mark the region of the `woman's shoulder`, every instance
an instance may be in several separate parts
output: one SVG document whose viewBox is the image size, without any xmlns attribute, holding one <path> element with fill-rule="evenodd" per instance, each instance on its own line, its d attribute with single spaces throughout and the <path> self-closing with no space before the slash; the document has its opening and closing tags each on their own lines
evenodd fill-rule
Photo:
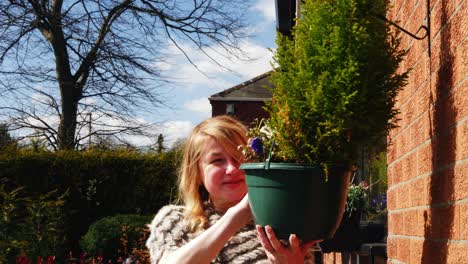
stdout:
<svg viewBox="0 0 468 264">
<path fill-rule="evenodd" d="M 173 225 L 177 224 L 184 221 L 184 207 L 179 205 L 166 205 L 161 208 L 155 216 L 150 225 L 150 229 L 155 230 L 153 229 L 157 229 L 160 231 L 167 231 L 172 229 Z"/>
</svg>

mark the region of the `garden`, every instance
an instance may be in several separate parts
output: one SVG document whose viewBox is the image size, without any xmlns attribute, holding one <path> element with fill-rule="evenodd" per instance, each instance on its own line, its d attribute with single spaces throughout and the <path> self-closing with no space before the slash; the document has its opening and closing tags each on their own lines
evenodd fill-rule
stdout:
<svg viewBox="0 0 468 264">
<path fill-rule="evenodd" d="M 75 150 L 55 152 L 39 149 L 11 147 L 0 149 L 0 202 L 1 206 L 0 231 L 0 263 L 122 263 L 127 260 L 133 263 L 148 263 L 149 256 L 144 244 L 148 235 L 147 226 L 161 206 L 175 200 L 176 192 L 175 183 L 178 151 L 175 149 L 163 152 L 144 152 L 123 148 L 117 148 L 109 150 L 91 149 L 80 151 Z"/>
</svg>

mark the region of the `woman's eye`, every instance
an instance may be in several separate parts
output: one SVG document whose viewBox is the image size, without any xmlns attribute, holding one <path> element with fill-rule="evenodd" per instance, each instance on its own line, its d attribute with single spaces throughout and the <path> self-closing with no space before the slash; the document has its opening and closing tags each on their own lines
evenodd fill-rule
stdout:
<svg viewBox="0 0 468 264">
<path fill-rule="evenodd" d="M 215 159 L 210 162 L 211 163 L 209 164 L 218 163 L 222 161 L 222 159 L 218 158 L 220 159 Z"/>
</svg>

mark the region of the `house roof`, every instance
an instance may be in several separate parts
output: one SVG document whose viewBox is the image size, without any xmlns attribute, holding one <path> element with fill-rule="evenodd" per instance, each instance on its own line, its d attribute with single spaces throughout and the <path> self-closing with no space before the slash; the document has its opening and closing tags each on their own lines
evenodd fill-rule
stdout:
<svg viewBox="0 0 468 264">
<path fill-rule="evenodd" d="M 269 77 L 272 72 L 272 70 L 261 75 L 255 77 L 249 80 L 237 85 L 218 93 L 211 95 L 208 99 L 211 101 L 262 101 L 271 100 L 271 93 L 270 88 L 274 87 L 269 81 Z"/>
</svg>

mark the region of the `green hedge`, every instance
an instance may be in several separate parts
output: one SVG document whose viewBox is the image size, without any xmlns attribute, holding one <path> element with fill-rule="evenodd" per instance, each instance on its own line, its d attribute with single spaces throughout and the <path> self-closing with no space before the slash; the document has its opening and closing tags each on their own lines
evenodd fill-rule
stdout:
<svg viewBox="0 0 468 264">
<path fill-rule="evenodd" d="M 69 247 L 77 251 L 77 240 L 87 231 L 90 224 L 103 217 L 119 214 L 139 214 L 148 215 L 156 213 L 160 208 L 174 198 L 176 191 L 176 154 L 172 152 L 157 154 L 153 153 L 145 154 L 128 150 L 114 150 L 100 151 L 96 150 L 52 152 L 40 151 L 21 150 L 9 152 L 0 152 L 0 178 L 6 178 L 20 186 L 24 186 L 27 193 L 45 193 L 56 189 L 60 193 L 68 192 L 65 208 L 69 222 L 67 232 L 71 240 Z"/>
<path fill-rule="evenodd" d="M 147 224 L 152 220 L 153 216 L 127 215 L 117 215 L 115 216 L 102 218 L 91 225 L 88 231 L 80 242 L 81 247 L 88 255 L 95 256 L 102 256 L 105 260 L 117 261 L 119 257 L 130 256 L 132 248 L 140 249 L 144 247 L 144 243 L 146 239 L 145 232 L 147 229 Z"/>
</svg>

